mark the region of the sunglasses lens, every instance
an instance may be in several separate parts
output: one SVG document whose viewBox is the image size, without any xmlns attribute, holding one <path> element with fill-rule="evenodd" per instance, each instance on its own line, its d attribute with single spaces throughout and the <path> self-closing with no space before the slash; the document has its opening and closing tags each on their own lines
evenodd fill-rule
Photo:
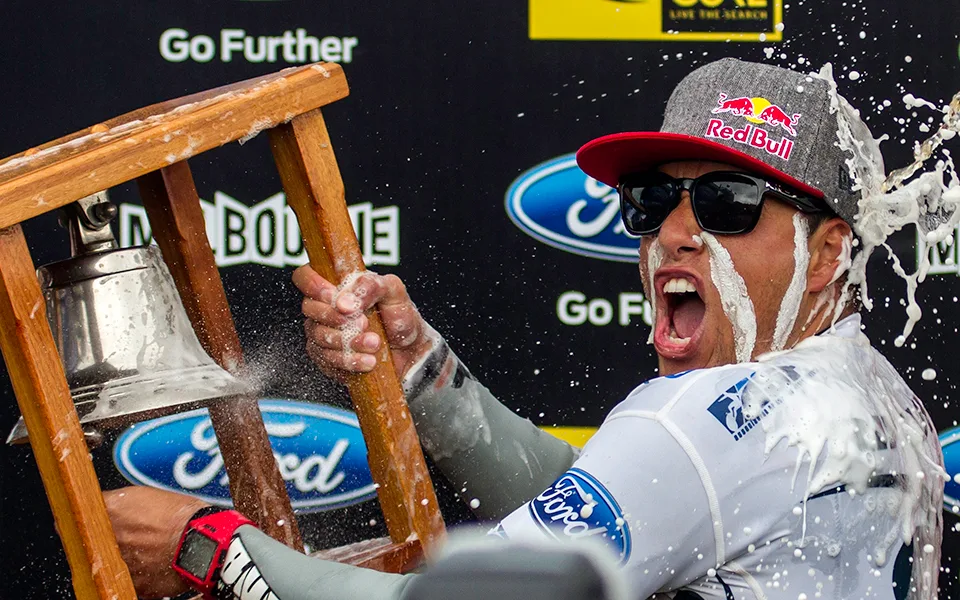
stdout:
<svg viewBox="0 0 960 600">
<path fill-rule="evenodd" d="M 699 180 L 693 194 L 693 200 L 695 211 L 702 227 L 708 231 L 721 234 L 734 234 L 749 231 L 755 226 L 759 215 L 762 194 L 755 181 L 749 178 L 730 173 L 725 173 L 714 178 L 706 177 Z"/>
<path fill-rule="evenodd" d="M 654 232 L 658 229 L 669 214 L 678 205 L 675 185 L 666 180 L 669 178 L 654 177 L 641 181 L 623 183 L 620 190 L 621 206 L 621 215 L 627 231 L 635 235 L 642 235 Z"/>
</svg>

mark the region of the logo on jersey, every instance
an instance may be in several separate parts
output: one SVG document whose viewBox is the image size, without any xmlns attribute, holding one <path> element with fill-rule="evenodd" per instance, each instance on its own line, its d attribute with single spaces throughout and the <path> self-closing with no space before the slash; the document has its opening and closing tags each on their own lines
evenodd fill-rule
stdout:
<svg viewBox="0 0 960 600">
<path fill-rule="evenodd" d="M 733 436 L 735 441 L 739 440 L 754 427 L 773 405 L 765 407 L 761 415 L 746 421 L 743 415 L 743 390 L 754 374 L 752 374 L 737 382 L 720 395 L 707 409 Z"/>
<path fill-rule="evenodd" d="M 529 510 L 534 520 L 545 532 L 560 541 L 599 536 L 607 542 L 617 551 L 621 564 L 625 564 L 630 555 L 631 547 L 629 527 L 618 504 L 604 486 L 588 473 L 574 467 L 562 476 L 529 504 Z"/>
<path fill-rule="evenodd" d="M 763 370 L 759 374 L 755 371 L 739 381 L 723 392 L 707 409 L 733 436 L 735 441 L 739 441 L 782 401 L 785 393 L 802 377 L 793 365 L 780 365 Z M 745 419 L 743 396 L 749 390 L 760 395 L 761 400 L 758 404 L 760 414 L 750 419 Z M 816 371 L 810 371 L 807 376 L 814 376 Z M 750 388 L 746 387 L 751 382 Z"/>
</svg>

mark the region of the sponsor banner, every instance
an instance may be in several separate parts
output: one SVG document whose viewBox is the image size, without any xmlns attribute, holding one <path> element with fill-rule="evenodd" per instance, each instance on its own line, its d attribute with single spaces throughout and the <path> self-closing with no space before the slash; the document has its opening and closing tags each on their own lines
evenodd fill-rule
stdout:
<svg viewBox="0 0 960 600">
<path fill-rule="evenodd" d="M 159 38 L 159 51 L 162 58 L 169 62 L 184 62 L 189 61 L 198 63 L 243 61 L 253 63 L 301 64 L 321 61 L 325 62 L 352 63 L 353 53 L 359 42 L 357 37 L 326 36 L 319 38 L 310 34 L 303 28 L 283 31 L 281 35 L 256 35 L 243 29 L 225 28 L 213 36 L 202 34 L 192 35 L 188 30 L 180 28 L 168 28 L 162 32 Z"/>
<path fill-rule="evenodd" d="M 207 236 L 214 253 L 217 265 L 221 267 L 250 263 L 279 268 L 300 266 L 309 262 L 293 209 L 286 204 L 284 193 L 277 193 L 251 207 L 217 190 L 214 194 L 214 202 L 200 201 L 204 216 Z M 399 265 L 399 206 L 374 207 L 370 202 L 349 206 L 348 210 L 366 265 Z M 144 207 L 134 204 L 122 203 L 119 210 L 119 243 L 124 247 L 143 245 L 152 242 L 152 230 Z"/>
<path fill-rule="evenodd" d="M 516 226 L 539 241 L 568 252 L 599 259 L 628 262 L 638 262 L 639 239 L 627 233 L 620 218 L 618 193 L 614 189 L 589 177 L 577 166 L 574 154 L 567 154 L 542 163 L 523 173 L 509 186 L 505 201 L 507 214 Z"/>
<path fill-rule="evenodd" d="M 598 326 L 605 326 L 614 323 L 624 327 L 631 325 L 633 319 L 639 317 L 648 326 L 652 327 L 654 321 L 653 306 L 643 293 L 635 292 L 625 292 L 620 294 L 614 302 L 605 298 L 597 298 L 589 299 L 582 293 L 575 290 L 563 292 L 559 297 L 556 304 L 556 311 L 558 319 L 565 325 L 576 326 L 587 324 Z"/>
<path fill-rule="evenodd" d="M 583 448 L 587 442 L 597 431 L 599 427 L 571 426 L 551 426 L 541 425 L 540 429 L 564 441 L 577 448 Z"/>
<path fill-rule="evenodd" d="M 765 42 L 782 41 L 783 0 L 529 0 L 529 35 L 531 39 L 572 40 L 646 40 L 669 41 L 756 41 Z"/>
<path fill-rule="evenodd" d="M 944 494 L 944 510 L 949 513 L 960 514 L 960 427 L 945 431 L 939 435 L 942 448 L 945 468 L 947 475 Z"/>
<path fill-rule="evenodd" d="M 259 404 L 271 445 L 294 509 L 299 513 L 322 511 L 368 501 L 376 496 L 376 489 L 367 462 L 367 452 L 356 416 L 352 412 L 318 404 L 278 399 L 263 399 Z M 133 484 L 150 486 L 191 495 L 218 506 L 232 506 L 227 475 L 207 409 L 199 409 L 134 424 L 121 434 L 113 448 L 114 463 L 121 474 Z"/>
<path fill-rule="evenodd" d="M 930 267 L 926 274 L 931 275 L 960 275 L 960 243 L 960 226 L 954 230 L 954 235 L 932 246 L 929 250 Z M 920 231 L 916 232 L 916 242 L 914 247 L 916 255 L 916 264 L 918 265 L 922 262 Z"/>
</svg>

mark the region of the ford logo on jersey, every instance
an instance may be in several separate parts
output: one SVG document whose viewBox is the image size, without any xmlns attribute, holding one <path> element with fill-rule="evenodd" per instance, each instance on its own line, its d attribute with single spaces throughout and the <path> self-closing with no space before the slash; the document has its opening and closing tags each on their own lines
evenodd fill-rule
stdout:
<svg viewBox="0 0 960 600">
<path fill-rule="evenodd" d="M 506 195 L 506 210 L 511 220 L 524 232 L 540 241 L 565 251 L 601 259 L 628 262 L 638 262 L 639 239 L 627 235 L 620 218 L 618 194 L 615 190 L 589 177 L 577 166 L 574 154 L 567 154 L 540 164 L 519 176 L 510 186 Z"/>
<path fill-rule="evenodd" d="M 259 403 L 270 442 L 293 506 L 299 512 L 314 512 L 358 503 L 375 497 L 376 491 L 367 462 L 367 453 L 356 416 L 351 412 L 317 404 L 266 398 Z M 223 459 L 206 409 L 199 409 L 134 424 L 118 438 L 113 451 L 114 461 L 121 474 L 131 482 L 189 494 L 219 506 L 231 506 L 229 486 Z"/>
<path fill-rule="evenodd" d="M 601 483 L 588 473 L 580 469 L 572 468 L 527 505 L 533 518 L 549 535 L 559 540 L 599 536 L 614 547 L 622 565 L 628 560 L 631 550 L 631 541 L 629 527 L 617 502 Z"/>
<path fill-rule="evenodd" d="M 945 483 L 944 498 L 944 509 L 951 513 L 960 512 L 960 426 L 946 431 L 940 434 L 939 438 L 942 448 L 945 469 L 948 475 Z"/>
</svg>

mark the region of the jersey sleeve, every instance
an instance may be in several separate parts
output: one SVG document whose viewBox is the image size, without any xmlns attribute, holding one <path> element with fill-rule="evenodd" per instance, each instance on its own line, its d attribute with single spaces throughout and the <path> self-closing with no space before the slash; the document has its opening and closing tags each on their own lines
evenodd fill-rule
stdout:
<svg viewBox="0 0 960 600">
<path fill-rule="evenodd" d="M 399 600 L 410 580 L 416 576 L 385 573 L 307 556 L 283 545 L 252 526 L 246 525 L 238 528 L 226 553 L 220 573 L 218 597 L 231 600 Z"/>
<path fill-rule="evenodd" d="M 796 448 L 781 444 L 767 452 L 761 417 L 746 418 L 742 406 L 742 392 L 754 373 L 755 365 L 745 364 L 679 374 L 646 382 L 614 409 L 571 468 L 533 500 L 504 519 L 497 533 L 507 537 L 544 536 L 567 542 L 590 537 L 604 542 L 621 566 L 637 598 L 661 591 L 672 591 L 704 578 L 717 579 L 709 573 L 722 568 L 743 571 L 738 561 L 763 546 L 764 553 L 801 528 L 804 488 L 793 480 L 798 465 Z"/>
<path fill-rule="evenodd" d="M 546 536 L 563 542 L 589 539 L 602 540 L 622 567 L 637 597 L 646 597 L 663 588 L 671 589 L 700 577 L 717 563 L 715 529 L 709 501 L 696 466 L 666 426 L 652 418 L 630 417 L 607 421 L 586 446 L 581 456 L 570 469 L 534 499 L 504 519 L 498 532 L 509 539 Z"/>
<path fill-rule="evenodd" d="M 470 505 L 475 515 L 486 520 L 501 519 L 538 493 L 567 469 L 575 460 L 577 451 L 567 443 L 543 431 L 502 404 L 467 369 L 441 338 L 437 335 L 434 349 L 410 370 L 404 382 L 409 407 L 422 445 L 444 476 Z"/>
</svg>

